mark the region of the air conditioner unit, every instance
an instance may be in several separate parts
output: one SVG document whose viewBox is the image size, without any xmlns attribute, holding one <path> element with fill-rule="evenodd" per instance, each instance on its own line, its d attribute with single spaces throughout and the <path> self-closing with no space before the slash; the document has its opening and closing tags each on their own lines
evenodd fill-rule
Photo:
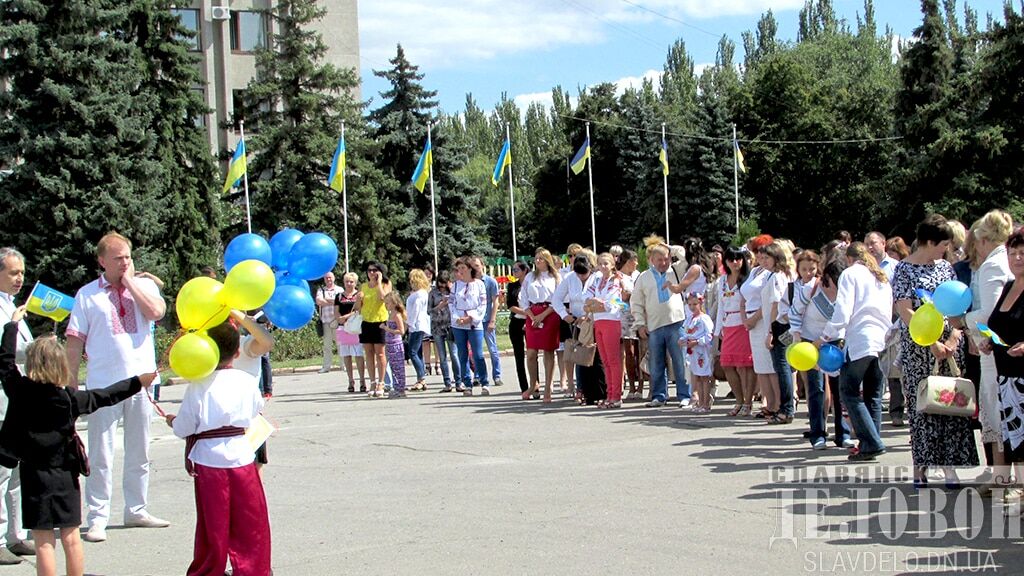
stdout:
<svg viewBox="0 0 1024 576">
<path fill-rule="evenodd" d="M 213 6 L 211 15 L 213 20 L 229 20 L 231 11 L 229 7 L 225 6 Z"/>
</svg>

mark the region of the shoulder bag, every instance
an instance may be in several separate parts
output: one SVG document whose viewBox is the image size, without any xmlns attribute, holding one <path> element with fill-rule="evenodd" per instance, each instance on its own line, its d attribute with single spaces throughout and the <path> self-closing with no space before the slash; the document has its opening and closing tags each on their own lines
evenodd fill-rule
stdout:
<svg viewBox="0 0 1024 576">
<path fill-rule="evenodd" d="M 977 412 L 977 400 L 974 385 L 970 380 L 960 377 L 960 371 L 954 359 L 950 357 L 948 361 L 952 376 L 939 376 L 940 361 L 936 359 L 932 374 L 928 376 L 919 383 L 917 393 L 917 411 L 927 414 L 968 417 L 974 417 Z"/>
<path fill-rule="evenodd" d="M 593 331 L 592 322 L 585 322 L 591 325 L 589 329 L 590 337 L 590 343 L 585 343 L 584 337 L 584 331 L 573 325 L 572 332 L 572 337 L 568 339 L 564 342 L 564 356 L 566 361 L 569 361 L 576 365 L 587 367 L 593 367 L 597 345 L 593 342 Z"/>
</svg>

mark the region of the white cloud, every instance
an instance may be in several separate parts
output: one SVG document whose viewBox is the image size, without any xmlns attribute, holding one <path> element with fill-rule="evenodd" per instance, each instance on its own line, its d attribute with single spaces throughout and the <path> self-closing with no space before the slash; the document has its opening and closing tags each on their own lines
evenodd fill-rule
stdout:
<svg viewBox="0 0 1024 576">
<path fill-rule="evenodd" d="M 638 30 L 630 28 L 630 23 L 663 22 L 665 26 L 677 27 L 683 22 L 726 16 L 759 14 L 770 8 L 776 11 L 797 8 L 803 5 L 803 0 L 637 0 L 631 4 L 622 0 L 518 0 L 436 0 L 429 2 L 414 0 L 374 0 L 360 3 L 361 56 L 367 66 L 384 70 L 398 43 L 402 44 L 410 61 L 424 69 L 453 68 L 467 63 L 492 60 L 503 55 L 540 52 L 566 46 L 599 44 L 610 34 L 628 33 L 643 36 Z"/>
</svg>

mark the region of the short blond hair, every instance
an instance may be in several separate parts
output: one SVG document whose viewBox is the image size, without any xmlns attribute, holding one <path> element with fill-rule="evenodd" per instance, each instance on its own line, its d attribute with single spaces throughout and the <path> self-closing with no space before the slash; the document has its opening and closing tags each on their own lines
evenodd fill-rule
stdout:
<svg viewBox="0 0 1024 576">
<path fill-rule="evenodd" d="M 430 286 L 429 281 L 422 269 L 412 269 L 409 274 L 409 282 L 411 287 L 414 291 L 423 290 L 428 290 Z"/>
<path fill-rule="evenodd" d="M 972 231 L 976 240 L 988 241 L 1000 244 L 1005 243 L 1013 231 L 1013 219 L 1007 212 L 1000 210 L 992 210 L 977 220 L 972 227 Z"/>
<path fill-rule="evenodd" d="M 70 384 L 72 380 L 72 375 L 68 363 L 64 347 L 53 334 L 36 339 L 27 346 L 26 353 L 25 371 L 28 378 L 36 382 L 50 384 L 60 387 L 64 387 Z"/>
<path fill-rule="evenodd" d="M 113 242 L 118 241 L 124 242 L 131 251 L 132 245 L 129 239 L 114 230 L 104 235 L 97 244 L 96 250 L 97 256 L 103 256 L 110 247 Z"/>
<path fill-rule="evenodd" d="M 358 283 L 358 274 L 354 272 L 346 272 L 342 277 L 342 282 L 346 281 L 351 279 L 352 280 Z"/>
</svg>

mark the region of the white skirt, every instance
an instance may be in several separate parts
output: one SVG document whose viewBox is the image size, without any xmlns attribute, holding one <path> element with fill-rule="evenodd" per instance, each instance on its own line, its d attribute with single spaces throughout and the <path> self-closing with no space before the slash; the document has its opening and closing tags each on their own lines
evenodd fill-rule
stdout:
<svg viewBox="0 0 1024 576">
<path fill-rule="evenodd" d="M 775 372 L 770 349 L 765 346 L 765 341 L 769 331 L 769 324 L 763 318 L 755 327 L 748 331 L 754 367 L 755 374 L 768 375 L 775 374 Z"/>
<path fill-rule="evenodd" d="M 356 344 L 354 345 L 339 345 L 339 355 L 342 357 L 349 357 L 360 358 L 364 356 L 363 348 L 361 344 Z"/>
<path fill-rule="evenodd" d="M 979 390 L 979 418 L 982 428 L 981 438 L 983 443 L 996 443 L 1001 451 L 1002 447 L 1001 413 L 999 399 L 999 388 L 995 363 L 995 358 L 990 354 L 981 356 L 981 374 Z"/>
</svg>

